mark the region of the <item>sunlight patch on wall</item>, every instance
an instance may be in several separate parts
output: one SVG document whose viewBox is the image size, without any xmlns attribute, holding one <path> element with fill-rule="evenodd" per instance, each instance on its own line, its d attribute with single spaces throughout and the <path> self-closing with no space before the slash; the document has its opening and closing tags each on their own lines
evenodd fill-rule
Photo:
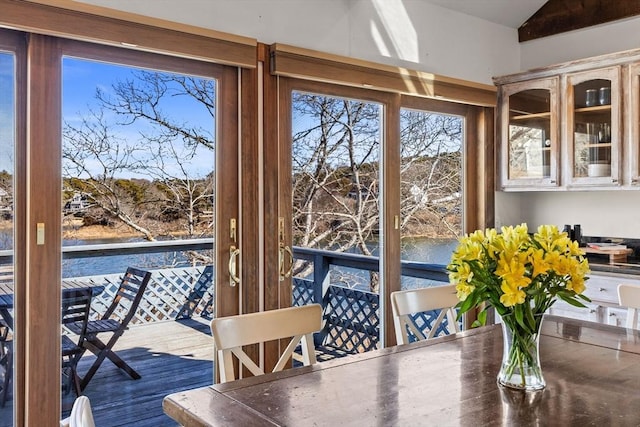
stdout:
<svg viewBox="0 0 640 427">
<path fill-rule="evenodd" d="M 396 55 L 398 59 L 418 63 L 419 61 L 417 33 L 405 8 L 401 0 L 372 0 L 372 1 L 381 23 L 384 28 L 380 29 L 375 23 L 372 23 L 372 36 L 381 54 L 387 56 Z"/>
</svg>

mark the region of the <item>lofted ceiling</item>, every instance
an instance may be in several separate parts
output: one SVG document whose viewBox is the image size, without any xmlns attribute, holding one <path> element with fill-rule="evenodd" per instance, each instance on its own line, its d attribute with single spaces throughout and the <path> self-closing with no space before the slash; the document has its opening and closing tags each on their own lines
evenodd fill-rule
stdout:
<svg viewBox="0 0 640 427">
<path fill-rule="evenodd" d="M 425 0 L 439 6 L 483 19 L 512 28 L 518 29 L 519 41 L 522 42 L 601 24 L 640 15 L 640 1 L 636 0 Z"/>
<path fill-rule="evenodd" d="M 435 4 L 442 7 L 486 20 L 495 23 L 516 29 L 518 28 L 548 0 L 426 0 L 427 2 Z"/>
</svg>

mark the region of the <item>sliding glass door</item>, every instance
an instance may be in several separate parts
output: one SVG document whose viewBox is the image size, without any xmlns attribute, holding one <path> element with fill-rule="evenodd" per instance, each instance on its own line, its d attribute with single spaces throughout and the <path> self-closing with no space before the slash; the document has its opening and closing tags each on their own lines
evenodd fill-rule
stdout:
<svg viewBox="0 0 640 427">
<path fill-rule="evenodd" d="M 238 142 L 239 88 L 238 69 L 179 58 L 10 31 L 0 30 L 0 426 L 23 425 L 27 414 L 44 401 L 48 409 L 61 408 L 52 418 L 65 416 L 77 394 L 89 395 L 98 425 L 132 425 L 140 418 L 159 426 L 169 422 L 161 408 L 162 397 L 174 391 L 211 384 L 213 377 L 213 354 L 208 321 L 222 311 L 227 315 L 239 312 L 241 266 L 239 252 L 242 233 L 238 202 Z M 123 324 L 129 312 L 134 313 L 122 336 L 112 341 L 113 333 L 99 334 L 99 341 L 82 341 L 75 328 L 60 325 L 60 310 L 67 307 L 68 290 L 91 290 L 89 322 L 106 317 Z M 129 267 L 151 273 L 137 307 L 120 298 L 119 285 Z M 50 349 L 62 345 L 71 343 L 81 349 L 75 362 Z M 64 295 L 63 308 L 50 303 L 59 299 Z M 29 51 L 22 45 L 29 39 Z"/>
<path fill-rule="evenodd" d="M 475 108 L 464 105 L 433 100 L 386 94 L 374 91 L 281 78 L 280 93 L 281 112 L 280 133 L 280 197 L 278 238 L 281 294 L 290 289 L 292 306 L 316 302 L 323 305 L 325 324 L 318 341 L 332 355 L 367 351 L 395 342 L 389 303 L 390 293 L 397 290 L 442 285 L 449 282 L 445 268 L 458 238 L 464 233 L 465 201 L 475 193 L 475 187 L 465 185 L 465 155 L 475 151 Z"/>
<path fill-rule="evenodd" d="M 400 223 L 402 256 L 403 260 L 423 263 L 447 265 L 458 239 L 463 233 L 463 158 L 465 142 L 465 117 L 461 115 L 448 114 L 437 111 L 403 108 L 400 112 L 400 130 L 401 218 Z M 402 283 L 402 289 L 411 289 L 439 285 L 427 279 L 404 276 Z"/>
<path fill-rule="evenodd" d="M 62 50 L 62 149 L 61 153 L 62 289 L 90 288 L 92 295 L 89 330 L 94 322 L 105 317 L 127 328 L 120 338 L 112 340 L 113 333 L 85 334 L 84 347 L 88 348 L 77 361 L 72 356 L 64 361 L 62 382 L 63 416 L 78 392 L 90 397 L 97 423 L 111 423 L 113 412 L 129 410 L 134 404 L 138 418 L 150 423 L 150 414 L 156 414 L 158 425 L 163 425 L 165 416 L 157 409 L 162 396 L 172 392 L 212 384 L 214 354 L 209 335 L 209 322 L 216 314 L 218 301 L 226 301 L 216 293 L 231 294 L 226 300 L 238 299 L 239 259 L 232 246 L 239 248 L 240 225 L 237 219 L 237 188 L 219 183 L 235 182 L 237 171 L 227 167 L 238 163 L 233 150 L 218 149 L 225 139 L 220 133 L 219 121 L 238 112 L 222 110 L 220 99 L 224 91 L 235 90 L 236 80 L 225 80 L 223 68 L 204 63 L 65 41 Z M 130 292 L 120 286 L 130 273 L 142 277 L 148 272 L 151 279 L 128 301 L 117 298 Z M 217 239 L 217 224 L 233 224 L 235 235 Z M 81 342 L 77 329 L 62 327 L 63 338 Z M 226 251 L 228 262 L 219 265 L 217 251 Z M 225 176 L 220 176 L 220 162 L 226 163 Z M 222 212 L 218 206 L 220 199 L 227 204 Z M 130 417 L 125 424 L 136 423 Z"/>
</svg>

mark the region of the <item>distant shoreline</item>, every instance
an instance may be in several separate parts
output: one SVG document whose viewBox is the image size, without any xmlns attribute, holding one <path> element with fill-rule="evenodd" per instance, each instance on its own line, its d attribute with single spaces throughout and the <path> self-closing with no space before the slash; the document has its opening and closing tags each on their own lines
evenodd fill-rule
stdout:
<svg viewBox="0 0 640 427">
<path fill-rule="evenodd" d="M 73 221 L 63 220 L 62 237 L 65 240 L 89 240 L 114 239 L 145 238 L 142 234 L 134 231 L 127 227 L 121 224 L 114 226 L 91 225 L 87 226 L 82 225 L 81 221 Z M 13 226 L 12 220 L 0 220 L 0 231 L 8 232 Z M 169 234 L 176 237 L 184 235 L 183 232 L 175 231 Z M 166 237 L 166 235 L 157 235 L 156 238 Z"/>
</svg>

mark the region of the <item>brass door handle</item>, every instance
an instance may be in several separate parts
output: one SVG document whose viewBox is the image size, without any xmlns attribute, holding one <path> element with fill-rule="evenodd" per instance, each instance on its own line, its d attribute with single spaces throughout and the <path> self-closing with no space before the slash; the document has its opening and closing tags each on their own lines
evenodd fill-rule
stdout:
<svg viewBox="0 0 640 427">
<path fill-rule="evenodd" d="M 281 244 L 279 252 L 279 260 L 280 282 L 290 277 L 293 269 L 293 254 L 291 250 L 288 246 Z M 289 266 L 285 273 L 285 254 L 289 255 Z"/>
<path fill-rule="evenodd" d="M 230 247 L 229 271 L 230 281 L 230 286 L 234 287 L 240 283 L 240 279 L 237 274 L 237 260 L 240 253 L 240 249 L 235 247 L 236 246 L 232 245 Z"/>
</svg>

